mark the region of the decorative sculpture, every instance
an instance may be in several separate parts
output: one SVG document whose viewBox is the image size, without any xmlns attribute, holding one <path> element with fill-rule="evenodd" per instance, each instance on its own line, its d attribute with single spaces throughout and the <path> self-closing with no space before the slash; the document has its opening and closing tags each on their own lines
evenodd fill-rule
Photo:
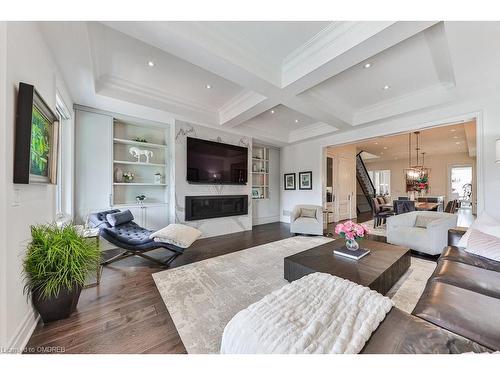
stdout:
<svg viewBox="0 0 500 375">
<path fill-rule="evenodd" d="M 130 147 L 129 149 L 129 153 L 138 160 L 136 161 L 139 162 L 141 161 L 141 157 L 143 154 L 146 158 L 146 163 L 149 163 L 151 158 L 153 157 L 153 152 L 149 150 L 146 150 L 140 149 L 136 147 Z"/>
</svg>

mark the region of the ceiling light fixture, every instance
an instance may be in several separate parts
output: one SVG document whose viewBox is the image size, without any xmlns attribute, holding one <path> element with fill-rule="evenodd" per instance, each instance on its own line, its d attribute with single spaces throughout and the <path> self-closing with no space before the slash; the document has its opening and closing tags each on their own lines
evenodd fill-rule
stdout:
<svg viewBox="0 0 500 375">
<path fill-rule="evenodd" d="M 273 110 L 271 110 L 270 113 L 273 114 L 276 112 Z"/>
<path fill-rule="evenodd" d="M 207 89 L 211 89 L 212 88 L 210 84 L 207 84 L 206 87 Z"/>
<path fill-rule="evenodd" d="M 459 142 L 455 142 L 456 145 L 459 145 L 461 143 Z"/>
<path fill-rule="evenodd" d="M 364 65 L 365 70 L 366 69 L 371 67 L 372 66 L 371 63 L 367 63 L 365 64 Z"/>
<path fill-rule="evenodd" d="M 297 119 L 294 120 L 296 124 L 297 123 L 300 121 Z"/>
<path fill-rule="evenodd" d="M 385 90 L 389 90 L 390 86 L 388 85 L 386 85 L 382 88 Z"/>
<path fill-rule="evenodd" d="M 147 63 L 149 67 L 154 67 L 155 64 L 154 61 L 148 61 L 148 63 Z"/>
<path fill-rule="evenodd" d="M 389 148 L 386 146 L 382 148 L 385 150 L 387 150 Z"/>
<path fill-rule="evenodd" d="M 450 132 L 455 132 L 457 130 L 455 129 L 450 129 Z"/>
</svg>

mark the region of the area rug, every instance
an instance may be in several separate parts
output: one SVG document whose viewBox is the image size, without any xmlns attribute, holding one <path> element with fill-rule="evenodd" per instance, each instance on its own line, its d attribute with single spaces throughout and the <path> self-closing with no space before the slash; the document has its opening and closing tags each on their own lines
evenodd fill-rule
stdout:
<svg viewBox="0 0 500 375">
<path fill-rule="evenodd" d="M 374 220 L 370 220 L 370 221 L 363 222 L 369 229 L 369 233 L 375 235 L 382 236 L 386 236 L 386 224 L 382 224 L 374 228 Z"/>
<path fill-rule="evenodd" d="M 283 258 L 288 256 L 328 242 L 333 239 L 324 237 L 309 237 L 297 236 L 183 266 L 153 274 L 153 278 L 188 353 L 218 353 L 224 328 L 228 322 L 236 313 L 287 283 L 283 278 Z M 399 308 L 411 312 L 419 297 L 427 279 L 435 266 L 435 262 L 412 258 L 412 265 L 408 271 L 389 293 Z"/>
</svg>

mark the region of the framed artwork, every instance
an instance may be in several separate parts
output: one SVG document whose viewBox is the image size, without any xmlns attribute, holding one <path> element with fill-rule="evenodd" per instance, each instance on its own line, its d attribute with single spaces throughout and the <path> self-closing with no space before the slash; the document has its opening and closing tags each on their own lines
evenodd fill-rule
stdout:
<svg viewBox="0 0 500 375">
<path fill-rule="evenodd" d="M 58 135 L 59 125 L 56 116 L 32 85 L 27 84 L 20 82 L 19 87 L 16 120 L 15 153 L 14 162 L 14 183 L 28 184 L 29 183 L 39 183 L 56 184 L 57 180 L 56 172 L 57 166 Z"/>
<path fill-rule="evenodd" d="M 295 190 L 296 188 L 296 180 L 295 182 L 296 174 L 294 173 L 286 173 L 288 174 L 284 174 L 284 190 Z"/>
<path fill-rule="evenodd" d="M 252 199 L 253 197 L 255 199 L 260 198 L 260 193 L 258 188 L 252 188 Z"/>
<path fill-rule="evenodd" d="M 302 190 L 312 190 L 312 171 L 308 171 L 306 172 L 300 172 L 299 175 L 299 189 Z"/>
</svg>

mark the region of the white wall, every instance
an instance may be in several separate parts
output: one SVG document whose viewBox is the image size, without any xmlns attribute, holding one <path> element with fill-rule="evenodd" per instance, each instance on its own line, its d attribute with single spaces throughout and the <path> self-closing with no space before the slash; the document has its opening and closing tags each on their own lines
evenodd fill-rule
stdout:
<svg viewBox="0 0 500 375">
<path fill-rule="evenodd" d="M 2 285 L 3 289 L 1 305 L 2 337 L 2 346 L 19 348 L 25 344 L 35 326 L 36 321 L 31 307 L 23 293 L 23 283 L 21 274 L 22 262 L 26 244 L 30 237 L 30 225 L 53 220 L 55 212 L 55 199 L 56 185 L 13 185 L 13 161 L 17 88 L 20 81 L 32 84 L 55 112 L 56 90 L 60 92 L 68 105 L 73 105 L 50 53 L 41 37 L 36 23 L 28 22 L 10 22 L 5 25 L 6 37 L 1 40 L 2 58 L 6 57 L 5 104 L 0 112 L 5 114 L 5 127 L 2 123 L 2 153 L 6 156 L 2 160 L 1 178 L 2 216 L 0 226 L 8 235 L 0 237 L 6 240 L 0 247 L 2 253 Z"/>
<path fill-rule="evenodd" d="M 187 154 L 186 147 L 188 137 L 198 138 L 241 146 L 248 147 L 248 166 L 251 165 L 252 145 L 252 139 L 238 135 L 208 128 L 181 121 L 176 121 L 175 124 L 174 150 L 175 156 L 175 177 L 173 181 L 175 185 L 175 196 L 174 201 L 175 207 L 170 206 L 175 210 L 175 222 L 185 224 L 196 227 L 203 233 L 203 237 L 209 237 L 243 231 L 252 229 L 252 210 L 251 187 L 250 176 L 246 185 L 215 185 L 189 184 L 186 180 L 187 162 L 186 158 Z M 208 219 L 202 220 L 185 222 L 185 196 L 196 196 L 199 195 L 248 195 L 248 215 Z M 250 172 L 250 166 L 247 170 Z"/>
<path fill-rule="evenodd" d="M 280 191 L 281 193 L 280 185 L 281 177 L 280 168 L 280 150 L 275 148 L 269 148 L 269 198 L 261 200 L 257 199 L 252 201 L 253 225 L 257 225 L 280 221 Z"/>
<path fill-rule="evenodd" d="M 351 131 L 286 146 L 282 150 L 281 174 L 302 170 L 313 170 L 313 190 L 309 192 L 301 191 L 289 192 L 283 190 L 281 202 L 281 220 L 287 222 L 289 218 L 283 215 L 283 210 L 287 211 L 292 209 L 294 205 L 299 203 L 322 204 L 322 199 L 321 179 L 324 173 L 323 159 L 324 147 L 331 145 L 338 145 L 370 138 L 380 136 L 415 130 L 464 119 L 469 119 L 477 116 L 477 160 L 478 164 L 477 175 L 478 185 L 477 189 L 478 207 L 478 214 L 484 209 L 493 216 L 500 217 L 500 200 L 497 195 L 500 190 L 500 165 L 495 163 L 495 140 L 500 138 L 500 108 L 498 104 L 499 96 L 477 98 L 470 100 L 458 100 L 454 103 L 446 105 L 377 123 L 365 128 L 356 128 Z"/>
<path fill-rule="evenodd" d="M 322 197 L 323 191 L 323 175 L 326 180 L 326 157 L 325 150 L 316 142 L 307 142 L 283 147 L 281 150 L 281 163 L 280 168 L 281 172 L 281 176 L 288 173 L 296 173 L 296 190 L 284 190 L 283 181 L 283 177 L 280 178 L 281 200 L 280 220 L 284 222 L 289 222 L 290 213 L 294 206 L 298 204 L 307 204 L 322 205 L 323 201 Z M 300 190 L 298 184 L 299 172 L 305 172 L 312 171 L 312 190 Z"/>
</svg>

